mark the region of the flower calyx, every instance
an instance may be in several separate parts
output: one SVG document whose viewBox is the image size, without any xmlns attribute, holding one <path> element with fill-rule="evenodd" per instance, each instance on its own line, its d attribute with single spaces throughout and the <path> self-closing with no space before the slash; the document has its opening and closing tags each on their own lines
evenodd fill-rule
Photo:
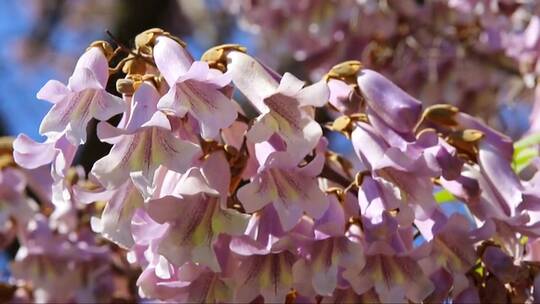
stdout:
<svg viewBox="0 0 540 304">
<path fill-rule="evenodd" d="M 157 37 L 161 36 L 165 36 L 171 38 L 183 47 L 186 47 L 187 44 L 179 38 L 174 36 L 168 32 L 164 31 L 163 29 L 157 28 L 151 28 L 139 34 L 135 37 L 135 44 L 136 48 L 139 52 L 144 54 L 151 55 L 152 53 L 152 49 L 156 42 Z"/>
<path fill-rule="evenodd" d="M 127 96 L 132 96 L 142 83 L 146 81 L 151 83 L 154 87 L 159 88 L 162 81 L 162 77 L 150 74 L 140 75 L 142 74 L 127 74 L 126 78 L 118 79 L 116 83 L 116 90 L 120 93 Z"/>
<path fill-rule="evenodd" d="M 101 50 L 107 59 L 108 60 L 110 60 L 114 55 L 114 51 L 112 47 L 107 41 L 102 40 L 99 40 L 92 42 L 87 49 L 88 51 L 90 48 L 97 47 Z"/>
<path fill-rule="evenodd" d="M 7 167 L 11 167 L 16 165 L 13 158 L 12 153 L 13 155 L 13 143 L 14 139 L 10 137 L 0 137 L 0 170 Z"/>
<path fill-rule="evenodd" d="M 428 107 L 425 109 L 420 120 L 419 125 L 423 123 L 429 123 L 437 125 L 435 126 L 454 127 L 458 126 L 457 120 L 456 122 L 455 116 L 459 113 L 459 109 L 457 107 L 447 104 L 437 104 Z"/>
<path fill-rule="evenodd" d="M 207 62 L 210 68 L 213 68 L 221 71 L 222 72 L 226 72 L 227 66 L 227 54 L 234 51 L 245 53 L 247 52 L 247 48 L 241 45 L 237 44 L 223 44 L 211 48 L 204 52 L 204 53 L 201 57 L 201 61 Z"/>
<path fill-rule="evenodd" d="M 478 130 L 472 129 L 465 129 L 463 130 L 455 131 L 448 134 L 445 138 L 446 141 L 457 149 L 459 154 L 467 159 L 472 161 L 476 161 L 478 154 L 478 144 L 480 140 L 484 138 L 484 133 Z"/>
<path fill-rule="evenodd" d="M 344 135 L 348 138 L 351 139 L 351 134 L 354 129 L 355 123 L 360 121 L 368 123 L 369 121 L 367 115 L 363 113 L 356 113 L 349 115 L 344 115 L 337 118 L 331 123 L 327 124 L 326 127 L 330 130 L 342 133 Z"/>
<path fill-rule="evenodd" d="M 335 79 L 344 81 L 348 84 L 352 84 L 356 86 L 357 81 L 356 79 L 358 72 L 364 67 L 360 61 L 353 60 L 349 60 L 351 61 L 346 61 L 338 64 L 332 67 L 328 73 L 323 77 L 327 82 L 331 79 Z"/>
</svg>

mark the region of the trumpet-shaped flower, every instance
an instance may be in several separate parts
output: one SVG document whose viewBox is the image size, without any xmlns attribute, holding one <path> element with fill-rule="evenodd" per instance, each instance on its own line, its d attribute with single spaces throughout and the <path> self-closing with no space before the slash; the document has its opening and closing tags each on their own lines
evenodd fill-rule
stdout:
<svg viewBox="0 0 540 304">
<path fill-rule="evenodd" d="M 161 224 L 168 223 L 169 227 L 159 244 L 158 252 L 175 265 L 180 266 L 190 261 L 207 266 L 214 271 L 219 271 L 220 267 L 215 253 L 214 246 L 220 234 L 234 235 L 241 234 L 247 224 L 247 215 L 241 214 L 235 210 L 226 208 L 226 201 L 230 179 L 228 164 L 222 152 L 215 152 L 209 156 L 201 168 L 194 167 L 182 176 L 172 193 L 168 194 L 163 193 L 161 198 L 150 200 L 148 204 L 148 212 L 151 218 Z"/>
<path fill-rule="evenodd" d="M 100 120 L 106 120 L 117 114 L 122 113 L 126 106 L 122 99 L 105 91 L 108 78 L 108 65 L 107 60 L 101 49 L 97 47 L 92 47 L 81 56 L 69 81 L 67 86 L 55 80 L 50 81 L 37 93 L 37 98 L 50 101 L 54 105 L 44 118 L 40 127 L 40 133 L 49 137 L 56 137 L 60 134 L 65 133 L 68 140 L 75 145 L 83 144 L 86 140 L 86 128 L 89 121 L 93 118 Z"/>
<path fill-rule="evenodd" d="M 92 168 L 92 172 L 101 183 L 108 188 L 116 188 L 123 184 L 130 175 L 136 185 L 143 187 L 153 181 L 153 177 L 157 168 L 162 165 L 173 171 L 183 172 L 189 168 L 195 159 L 200 153 L 199 147 L 193 143 L 177 138 L 170 132 L 171 126 L 165 114 L 156 109 L 159 96 L 157 91 L 151 84 L 143 83 L 135 93 L 133 97 L 133 104 L 129 119 L 124 129 L 115 128 L 107 123 L 102 123 L 98 128 L 98 134 L 101 139 L 114 145 L 109 155 L 97 161 Z"/>
<path fill-rule="evenodd" d="M 256 144 L 268 140 L 273 134 L 277 134 L 287 143 L 287 152 L 293 157 L 302 157 L 317 145 L 322 134 L 322 129 L 313 119 L 312 115 L 307 112 L 305 108 L 309 106 L 320 107 L 326 104 L 330 94 L 326 82 L 320 81 L 304 88 L 305 83 L 289 73 L 285 73 L 278 84 L 271 73 L 256 61 L 243 53 L 235 52 L 230 54 L 232 62 L 228 67 L 235 84 L 239 89 L 257 108 L 261 113 L 247 134 L 247 138 Z M 254 85 L 250 85 L 253 81 Z"/>
<path fill-rule="evenodd" d="M 330 204 L 328 209 L 325 213 L 322 218 L 315 222 L 315 227 L 316 231 L 320 228 L 322 233 L 318 233 L 319 238 L 310 243 L 307 250 L 309 253 L 306 258 L 298 260 L 293 267 L 293 273 L 295 281 L 295 287 L 302 295 L 314 295 L 331 296 L 338 285 L 340 278 L 340 274 L 346 269 L 355 268 L 359 270 L 363 268 L 365 261 L 363 253 L 363 248 L 360 243 L 350 240 L 346 235 L 346 220 L 344 211 L 340 204 L 335 196 L 331 195 L 329 198 Z M 308 281 L 306 278 L 312 278 Z"/>
<path fill-rule="evenodd" d="M 224 87 L 228 86 L 231 80 L 228 74 L 222 74 L 217 70 L 210 69 L 206 62 L 198 61 L 194 62 L 178 43 L 167 37 L 157 37 L 157 43 L 154 49 L 154 57 L 158 68 L 162 73 L 170 88 L 168 92 L 161 98 L 158 105 L 159 109 L 176 116 L 183 117 L 189 112 L 199 123 L 201 128 L 202 136 L 209 139 L 215 138 L 220 130 L 229 126 L 236 120 L 238 107 L 223 91 Z"/>
<path fill-rule="evenodd" d="M 267 154 L 258 161 L 262 164 L 250 183 L 240 188 L 237 195 L 247 212 L 256 212 L 268 204 L 273 204 L 278 214 L 283 229 L 290 230 L 297 224 L 304 212 L 315 219 L 322 216 L 328 206 L 328 202 L 317 181 L 317 175 L 321 172 L 324 162 L 324 149 L 318 149 L 315 158 L 309 163 L 302 167 L 298 167 L 297 163 L 284 152 L 276 151 Z M 261 150 L 269 149 L 267 143 L 256 145 L 256 149 L 262 154 Z"/>
<path fill-rule="evenodd" d="M 357 268 L 348 268 L 343 274 L 344 278 L 349 282 L 356 293 L 362 294 L 373 288 L 381 301 L 391 303 L 402 302 L 406 299 L 416 302 L 422 302 L 434 289 L 434 285 L 424 272 L 418 263 L 418 259 L 423 255 L 416 256 L 406 244 L 410 243 L 406 240 L 407 233 L 399 230 L 397 222 L 386 212 L 381 223 L 372 224 L 368 221 L 363 221 L 365 237 L 365 265 L 359 272 Z"/>
</svg>

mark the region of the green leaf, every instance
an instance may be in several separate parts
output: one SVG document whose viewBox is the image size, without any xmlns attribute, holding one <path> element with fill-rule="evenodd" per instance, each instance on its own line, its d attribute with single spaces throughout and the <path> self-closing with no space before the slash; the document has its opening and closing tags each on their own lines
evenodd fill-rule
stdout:
<svg viewBox="0 0 540 304">
<path fill-rule="evenodd" d="M 444 189 L 441 190 L 434 194 L 434 199 L 435 197 L 436 202 L 440 204 L 457 200 L 448 190 Z"/>
<path fill-rule="evenodd" d="M 528 147 L 540 144 L 540 133 L 535 133 L 525 137 L 514 143 L 514 147 L 516 151 L 517 152 Z"/>
<path fill-rule="evenodd" d="M 538 157 L 539 155 L 538 147 L 534 147 L 525 148 L 520 150 L 515 153 L 514 154 L 512 164 L 513 168 L 516 173 L 520 172 L 525 168 L 532 162 L 534 158 Z"/>
<path fill-rule="evenodd" d="M 514 153 L 513 155 L 512 166 L 515 172 L 519 173 L 531 163 L 533 159 L 539 156 L 539 149 L 538 145 L 540 144 L 540 133 L 535 133 L 530 135 L 529 135 L 514 143 Z"/>
</svg>

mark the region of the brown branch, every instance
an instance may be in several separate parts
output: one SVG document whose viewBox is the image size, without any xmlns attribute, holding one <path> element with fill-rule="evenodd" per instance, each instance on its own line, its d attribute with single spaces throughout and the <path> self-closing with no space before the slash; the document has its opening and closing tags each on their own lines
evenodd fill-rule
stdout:
<svg viewBox="0 0 540 304">
<path fill-rule="evenodd" d="M 346 178 L 337 172 L 327 164 L 325 163 L 322 171 L 320 175 L 320 177 L 326 178 L 341 185 L 344 189 L 350 186 L 351 182 Z"/>
<path fill-rule="evenodd" d="M 156 65 L 153 61 L 145 57 L 140 54 L 135 52 L 120 41 L 108 30 L 105 30 L 106 34 L 114 41 L 121 50 L 135 57 L 140 58 L 149 64 L 155 67 Z"/>
</svg>

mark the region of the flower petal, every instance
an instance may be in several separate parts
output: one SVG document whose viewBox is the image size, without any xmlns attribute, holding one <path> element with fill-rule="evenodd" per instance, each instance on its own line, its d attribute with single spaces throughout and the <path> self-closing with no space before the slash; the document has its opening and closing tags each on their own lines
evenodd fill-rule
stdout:
<svg viewBox="0 0 540 304">
<path fill-rule="evenodd" d="M 180 89 L 177 85 L 173 85 L 166 94 L 161 97 L 159 101 L 157 106 L 159 110 L 160 110 L 178 117 L 184 117 L 190 108 L 190 104 L 180 99 L 180 95 L 179 91 Z"/>
<path fill-rule="evenodd" d="M 130 248 L 133 246 L 134 242 L 131 229 L 131 222 L 135 211 L 143 205 L 143 200 L 137 189 L 128 180 L 112 197 L 107 203 L 101 215 L 100 223 L 101 229 L 100 233 L 106 238 L 116 244 L 124 248 Z"/>
<path fill-rule="evenodd" d="M 21 134 L 14 140 L 13 145 L 14 152 L 13 154 L 15 162 L 19 165 L 24 168 L 30 169 L 34 169 L 44 165 L 49 164 L 53 161 L 57 153 L 53 143 L 38 143 L 34 141 L 25 134 Z"/>
<path fill-rule="evenodd" d="M 54 104 L 59 102 L 65 98 L 70 92 L 68 88 L 62 83 L 56 80 L 49 80 L 40 90 L 37 94 L 36 97 L 39 99 L 48 101 Z"/>
<path fill-rule="evenodd" d="M 377 114 L 388 124 L 398 132 L 406 133 L 414 128 L 420 117 L 422 108 L 421 102 L 409 95 L 400 88 L 379 73 L 364 68 L 358 75 L 357 80 L 359 87 L 369 106 L 374 109 Z"/>
<path fill-rule="evenodd" d="M 134 132 L 143 127 L 159 127 L 170 130 L 170 123 L 163 113 L 157 112 L 157 103 L 160 98 L 156 88 L 149 83 L 143 82 L 133 96 L 132 101 L 133 105 L 131 111 L 131 115 L 125 129 L 130 132 Z"/>
<path fill-rule="evenodd" d="M 71 91 L 75 92 L 79 92 L 88 89 L 93 89 L 102 90 L 106 87 L 102 85 L 91 70 L 87 68 L 82 68 L 75 70 L 73 75 L 69 78 L 68 87 Z"/>
<path fill-rule="evenodd" d="M 261 113 L 267 112 L 267 107 L 262 100 L 271 95 L 274 94 L 279 84 L 272 76 L 258 61 L 246 54 L 234 51 L 236 52 L 231 52 L 226 56 L 231 62 L 226 66 L 232 78 L 234 84 L 242 93 L 257 109 Z"/>
<path fill-rule="evenodd" d="M 107 92 L 103 90 L 99 90 L 95 92 L 92 101 L 91 99 L 92 104 L 90 109 L 92 117 L 102 121 L 107 120 L 117 114 L 124 112 L 126 108 L 126 104 L 122 99 Z"/>
<path fill-rule="evenodd" d="M 77 70 L 86 69 L 90 70 L 92 72 L 93 76 L 98 82 L 102 89 L 106 87 L 109 74 L 108 69 L 108 63 L 107 59 L 104 54 L 99 47 L 92 47 L 81 56 L 78 61 L 75 68 L 75 74 Z"/>
<path fill-rule="evenodd" d="M 152 162 L 157 165 L 159 164 L 164 166 L 173 171 L 182 173 L 192 166 L 195 159 L 200 156 L 201 152 L 200 147 L 194 143 L 176 138 L 168 131 L 162 129 L 154 128 L 151 144 L 152 144 Z"/>
<path fill-rule="evenodd" d="M 330 96 L 330 92 L 326 81 L 322 80 L 302 89 L 297 96 L 298 101 L 301 106 L 308 106 L 321 107 L 325 105 L 328 101 Z"/>
<path fill-rule="evenodd" d="M 286 72 L 283 76 L 277 89 L 277 92 L 283 93 L 285 95 L 293 96 L 299 93 L 299 92 L 303 87 L 305 84 L 305 82 L 300 80 L 292 74 L 288 72 Z"/>
<path fill-rule="evenodd" d="M 193 59 L 185 49 L 175 41 L 170 38 L 163 36 L 157 37 L 157 42 L 153 50 L 154 59 L 159 70 L 171 88 L 174 85 L 179 77 L 188 71 L 193 61 Z"/>
<path fill-rule="evenodd" d="M 189 108 L 192 114 L 200 123 L 203 138 L 215 138 L 218 134 L 220 129 L 230 126 L 235 120 L 237 116 L 237 112 L 230 98 L 224 95 L 218 88 L 211 84 L 192 80 L 187 80 L 179 85 L 179 100 L 190 104 Z"/>
<path fill-rule="evenodd" d="M 264 185 L 260 185 L 265 181 L 258 179 L 240 188 L 237 193 L 237 196 L 240 201 L 246 212 L 251 213 L 260 210 L 270 202 L 268 195 L 264 192 L 268 190 L 266 190 Z"/>
<path fill-rule="evenodd" d="M 247 139 L 254 143 L 259 143 L 264 141 L 270 138 L 274 132 L 277 124 L 273 118 L 268 114 L 264 114 L 256 120 L 248 131 L 246 135 Z"/>
</svg>

